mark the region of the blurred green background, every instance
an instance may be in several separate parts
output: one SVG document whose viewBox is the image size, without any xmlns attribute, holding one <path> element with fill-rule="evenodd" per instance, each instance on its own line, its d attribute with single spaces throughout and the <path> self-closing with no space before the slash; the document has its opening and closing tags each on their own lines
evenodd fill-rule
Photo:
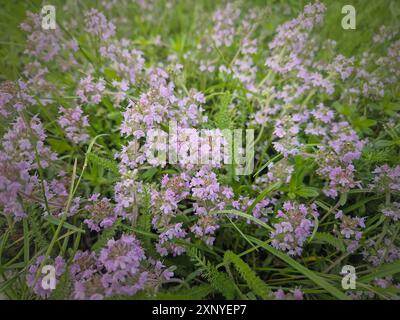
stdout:
<svg viewBox="0 0 400 320">
<path fill-rule="evenodd" d="M 337 41 L 340 52 L 348 56 L 363 50 L 369 46 L 371 37 L 381 25 L 390 25 L 399 28 L 400 18 L 400 0 L 359 0 L 355 1 L 341 0 L 339 1 L 322 1 L 328 8 L 325 24 L 321 31 L 322 36 Z M 0 80 L 10 79 L 14 80 L 19 77 L 21 60 L 20 58 L 23 52 L 25 37 L 19 25 L 25 19 L 25 11 L 39 12 L 41 7 L 42 3 L 55 5 L 57 9 L 57 16 L 62 20 L 62 8 L 65 1 L 56 0 L 44 2 L 40 0 L 0 0 Z M 209 15 L 211 20 L 213 10 L 224 2 L 223 1 L 207 0 L 176 0 L 172 1 L 160 0 L 161 6 L 168 2 L 176 2 L 174 20 L 170 22 L 175 28 L 164 28 L 161 24 L 152 29 L 154 33 L 161 32 L 171 32 L 165 36 L 173 36 L 172 29 L 187 32 L 188 28 L 184 25 L 191 22 L 194 10 L 192 8 L 194 3 L 202 6 L 205 15 Z M 296 16 L 309 1 L 305 0 L 246 0 L 244 4 L 249 5 L 271 6 L 272 14 L 269 20 L 265 22 L 265 27 L 272 32 L 278 24 Z M 356 8 L 357 30 L 343 30 L 341 26 L 341 20 L 343 16 L 340 9 L 345 5 L 352 5 Z M 100 1 L 84 1 L 68 0 L 75 1 L 77 6 L 85 8 L 98 7 Z M 121 0 L 123 1 L 134 2 L 134 0 Z"/>
</svg>

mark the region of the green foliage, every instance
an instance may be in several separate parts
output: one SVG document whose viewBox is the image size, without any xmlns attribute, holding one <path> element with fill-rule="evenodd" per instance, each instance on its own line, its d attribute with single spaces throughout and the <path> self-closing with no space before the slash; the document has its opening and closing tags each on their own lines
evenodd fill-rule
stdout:
<svg viewBox="0 0 400 320">
<path fill-rule="evenodd" d="M 50 299 L 53 300 L 62 300 L 67 298 L 70 297 L 72 288 L 71 287 L 72 283 L 70 277 L 70 273 L 68 269 L 67 271 L 65 271 L 57 282 L 56 287 L 51 293 Z"/>
<path fill-rule="evenodd" d="M 224 262 L 225 266 L 232 264 L 239 273 L 241 277 L 245 280 L 249 288 L 257 295 L 263 299 L 268 299 L 270 296 L 270 290 L 264 281 L 258 277 L 248 264 L 244 262 L 241 258 L 231 251 L 226 251 L 224 255 Z"/>
<path fill-rule="evenodd" d="M 29 226 L 32 233 L 31 238 L 36 246 L 36 250 L 39 250 L 44 249 L 48 246 L 49 242 L 44 235 L 44 231 L 42 227 L 41 217 L 37 214 L 31 214 L 28 220 L 29 222 Z"/>
<path fill-rule="evenodd" d="M 61 90 L 52 95 L 53 101 L 45 105 L 40 102 L 15 114 L 29 118 L 36 114 L 41 119 L 47 136 L 45 145 L 58 154 L 58 159 L 46 168 L 31 171 L 41 185 L 20 202 L 29 212 L 26 218 L 16 222 L 0 211 L 0 294 L 13 299 L 37 298 L 27 286 L 25 279 L 29 267 L 40 254 L 51 259 L 60 254 L 69 263 L 77 250 L 92 250 L 98 254 L 112 238 L 118 239 L 122 233 L 134 234 L 140 241 L 148 258 L 159 260 L 167 266 L 178 266 L 173 279 L 158 290 L 141 292 L 132 297 L 120 296 L 111 299 L 208 299 L 212 298 L 269 299 L 277 288 L 289 291 L 299 287 L 308 299 L 348 299 L 340 285 L 341 277 L 337 271 L 345 264 L 357 265 L 359 289 L 384 299 L 395 298 L 394 285 L 389 289 L 379 288 L 374 279 L 392 276 L 394 283 L 400 281 L 400 267 L 398 261 L 373 267 L 363 258 L 361 249 L 368 248 L 368 239 L 383 243 L 390 239 L 398 249 L 399 226 L 382 213 L 383 206 L 398 201 L 399 191 L 389 194 L 370 189 L 374 168 L 384 164 L 395 166 L 400 164 L 399 84 L 394 82 L 382 97 L 367 98 L 361 94 L 356 100 L 342 101 L 338 91 L 355 87 L 352 76 L 346 89 L 345 82 L 334 79 L 335 93 L 330 95 L 315 91 L 304 100 L 284 102 L 282 114 L 274 114 L 273 109 L 282 102 L 275 94 L 285 92 L 285 87 L 296 89 L 297 84 L 270 73 L 264 62 L 271 52 L 268 45 L 275 34 L 277 26 L 298 14 L 309 0 L 269 1 L 258 0 L 234 2 L 243 8 L 265 9 L 270 13 L 246 35 L 257 40 L 257 52 L 248 56 L 254 59 L 256 92 L 252 91 L 231 72 L 236 62 L 246 64 L 241 58 L 244 35 L 239 33 L 230 47 L 205 49 L 203 41 L 211 36 L 213 11 L 225 2 L 211 0 L 193 1 L 172 1 L 173 10 L 167 8 L 171 1 L 161 0 L 148 12 L 141 12 L 134 1 L 124 1 L 104 12 L 104 2 L 80 3 L 70 12 L 57 9 L 57 22 L 63 32 L 72 15 L 77 23 L 77 29 L 63 36 L 76 38 L 79 50 L 70 54 L 79 63 L 68 72 L 57 71 L 58 57 L 51 63 L 39 62 L 49 72 L 42 78 Z M 120 134 L 120 127 L 128 100 L 136 100 L 144 91 L 147 75 L 139 78 L 126 92 L 127 98 L 118 106 L 114 99 L 113 80 L 123 80 L 115 68 L 114 61 L 108 64 L 98 52 L 100 38 L 84 33 L 84 19 L 80 13 L 93 6 L 117 23 L 117 37 L 132 40 L 131 49 L 142 50 L 146 67 L 165 65 L 178 98 L 182 92 L 190 96 L 192 90 L 198 90 L 205 94 L 204 114 L 209 118 L 207 123 L 197 125 L 199 129 L 255 129 L 256 151 L 254 175 L 236 177 L 234 164 L 215 170 L 219 184 L 232 187 L 235 198 L 251 199 L 244 209 L 236 210 L 229 206 L 224 210 L 210 209 L 207 216 L 219 225 L 213 247 L 191 234 L 190 241 L 179 239 L 171 242 L 184 246 L 187 252 L 179 256 L 160 256 L 155 249 L 160 231 L 152 227 L 152 217 L 160 211 L 151 204 L 151 190 L 159 190 L 163 174 L 176 175 L 183 171 L 179 166 L 152 167 L 146 164 L 139 166 L 135 180 L 142 183 L 143 190 L 137 194 L 137 221 L 119 218 L 113 226 L 98 233 L 89 231 L 83 221 L 89 213 L 84 208 L 87 198 L 94 193 L 110 198 L 113 207 L 115 182 L 121 178 L 118 160 L 112 158 L 130 138 Z M 274 148 L 276 137 L 273 132 L 276 120 L 305 111 L 318 104 L 319 99 L 335 113 L 335 119 L 348 122 L 366 142 L 361 158 L 354 162 L 356 187 L 342 191 L 335 199 L 327 197 L 323 190 L 327 182 L 317 174 L 321 138 L 317 135 L 304 139 L 306 144 L 299 154 L 285 157 Z M 387 47 L 370 42 L 371 37 L 382 24 L 399 30 L 400 7 L 397 0 L 378 0 L 368 6 L 361 0 L 354 0 L 352 4 L 357 8 L 357 30 L 343 30 L 340 26 L 342 6 L 349 3 L 345 0 L 323 1 L 327 6 L 326 25 L 309 36 L 326 46 L 325 39 L 335 39 L 337 51 L 320 50 L 322 66 L 338 55 L 361 57 L 365 51 L 377 57 L 376 64 L 361 66 L 356 58 L 355 68 L 365 68 L 372 76 L 380 72 L 381 66 L 378 57 Z M 1 1 L 0 81 L 25 79 L 25 68 L 34 58 L 25 54 L 26 36 L 19 26 L 26 16 L 26 10 L 40 12 L 42 1 Z M 270 235 L 278 218 L 276 213 L 288 199 L 306 204 L 317 203 L 319 214 L 311 236 L 306 239 L 302 256 L 292 257 L 272 246 Z M 79 105 L 89 118 L 90 143 L 74 144 L 57 122 L 59 105 L 67 108 Z M 334 214 L 339 210 L 350 217 L 367 217 L 359 249 L 354 255 L 346 251 L 346 240 L 334 232 L 341 224 Z M 97 106 L 77 102 L 76 92 L 78 80 L 91 72 L 106 81 L 105 94 Z M 200 218 L 194 214 L 194 198 L 189 196 L 180 202 L 171 223 L 182 222 L 186 231 Z M 285 162 L 282 175 L 290 175 L 290 182 L 280 178 L 258 186 L 255 179 L 271 172 L 270 165 Z M 59 280 L 51 299 L 68 299 L 72 292 L 70 274 L 66 271 Z M 254 209 L 261 201 L 269 199 L 273 205 L 263 217 L 253 214 Z M 66 192 L 59 197 L 52 194 L 52 181 L 65 179 Z M 9 130 L 14 118 L 7 119 L 0 115 L 0 136 Z M 212 63 L 217 68 L 213 72 L 199 71 L 199 64 L 205 61 Z M 78 212 L 70 216 L 66 214 L 77 196 L 81 199 Z M 269 113 L 264 124 L 259 125 L 257 117 L 260 111 Z M 45 214 L 43 207 L 57 207 L 57 214 Z M 174 72 L 174 63 L 183 64 L 182 73 Z M 60 0 L 53 0 L 58 9 L 66 4 Z M 163 122 L 159 127 L 168 132 L 168 124 Z M 227 68 L 226 74 L 218 69 L 222 65 Z M 64 170 L 67 175 L 60 179 L 59 172 Z M 138 12 L 125 18 L 127 12 Z M 155 22 L 147 18 L 152 15 L 156 17 Z"/>
<path fill-rule="evenodd" d="M 317 243 L 324 243 L 328 244 L 332 246 L 338 250 L 342 252 L 344 252 L 346 251 L 345 246 L 342 240 L 337 238 L 330 234 L 325 232 L 317 232 L 314 237 L 313 241 Z"/>
<path fill-rule="evenodd" d="M 198 270 L 202 275 L 210 284 L 215 290 L 223 295 L 227 299 L 233 299 L 235 296 L 235 288 L 233 284 L 231 279 L 225 274 L 218 271 L 216 267 L 211 263 L 197 250 L 197 249 L 193 248 L 188 251 L 188 253 Z"/>
<path fill-rule="evenodd" d="M 232 99 L 230 92 L 226 93 L 221 97 L 220 102 L 217 106 L 217 111 L 214 117 L 214 120 L 218 129 L 231 129 L 233 126 L 232 116 L 231 112 L 229 108 L 229 105 Z"/>
<path fill-rule="evenodd" d="M 91 162 L 110 171 L 114 173 L 119 174 L 118 166 L 116 162 L 115 161 L 100 157 L 97 155 L 93 153 L 89 153 L 87 156 L 90 162 Z"/>
<path fill-rule="evenodd" d="M 149 237 L 144 234 L 146 233 L 150 233 L 152 228 L 151 220 L 152 218 L 152 207 L 151 202 L 150 185 L 143 185 L 143 191 L 140 196 L 141 196 L 141 206 L 139 210 L 139 214 L 136 226 L 138 230 L 143 231 L 143 234 L 137 234 L 147 252 L 152 255 L 155 255 L 154 245 Z"/>
</svg>

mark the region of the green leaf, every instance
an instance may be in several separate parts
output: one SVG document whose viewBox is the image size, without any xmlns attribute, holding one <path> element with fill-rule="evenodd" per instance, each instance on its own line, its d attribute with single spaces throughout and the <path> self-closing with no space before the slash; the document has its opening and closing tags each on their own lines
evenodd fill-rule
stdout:
<svg viewBox="0 0 400 320">
<path fill-rule="evenodd" d="M 117 73 L 114 69 L 106 68 L 104 70 L 104 74 L 106 78 L 106 79 L 111 80 L 119 80 L 118 77 Z"/>
<path fill-rule="evenodd" d="M 142 179 L 147 180 L 149 180 L 156 175 L 159 169 L 156 167 L 152 168 L 151 168 L 145 171 L 142 175 Z"/>
<path fill-rule="evenodd" d="M 199 269 L 202 275 L 210 284 L 214 289 L 222 294 L 226 299 L 230 300 L 235 297 L 235 286 L 231 279 L 224 273 L 218 271 L 216 267 L 213 264 L 206 260 L 204 256 L 200 253 L 198 249 L 194 248 L 190 248 L 187 252 L 191 259 Z"/>
<path fill-rule="evenodd" d="M 362 277 L 357 280 L 365 283 L 368 283 L 372 281 L 377 278 L 380 278 L 394 275 L 400 273 L 400 260 L 395 261 L 397 262 L 386 264 L 384 264 L 380 266 L 375 269 L 373 269 L 371 273 L 365 276 Z"/>
<path fill-rule="evenodd" d="M 119 174 L 118 165 L 115 161 L 108 159 L 100 157 L 93 153 L 89 153 L 87 156 L 87 157 L 91 162 L 96 164 L 114 173 L 115 173 Z"/>
<path fill-rule="evenodd" d="M 304 275 L 320 287 L 324 289 L 328 292 L 333 296 L 339 299 L 348 300 L 351 299 L 347 296 L 337 288 L 332 285 L 324 279 L 311 270 L 305 267 L 286 254 L 261 241 L 258 239 L 251 236 L 247 236 L 254 242 L 264 248 L 269 252 L 282 260 L 298 271 Z"/>
<path fill-rule="evenodd" d="M 319 194 L 319 192 L 317 188 L 305 186 L 303 185 L 298 189 L 294 192 L 298 195 L 302 197 L 308 198 L 317 197 Z"/>
<path fill-rule="evenodd" d="M 248 220 L 252 221 L 268 230 L 273 230 L 272 227 L 271 227 L 261 220 L 257 218 L 252 215 L 247 214 L 237 210 L 231 209 L 229 210 L 223 210 L 212 212 L 213 214 L 217 214 L 221 213 L 226 214 L 231 214 L 242 217 Z"/>
<path fill-rule="evenodd" d="M 55 300 L 59 300 L 68 299 L 70 295 L 71 289 L 71 281 L 69 272 L 68 270 L 62 274 L 60 278 L 57 282 L 55 288 L 51 293 L 50 299 Z"/>
<path fill-rule="evenodd" d="M 221 103 L 217 106 L 218 110 L 214 117 L 215 121 L 216 124 L 219 129 L 228 129 L 232 127 L 232 117 L 230 113 L 229 107 L 229 103 L 230 103 L 232 99 L 231 95 L 228 91 L 221 99 Z"/>
<path fill-rule="evenodd" d="M 241 277 L 245 280 L 251 290 L 260 297 L 264 299 L 270 299 L 270 290 L 264 281 L 259 278 L 254 271 L 250 268 L 248 264 L 244 262 L 241 258 L 231 251 L 227 250 L 224 255 L 224 265 L 228 265 L 232 263 L 236 270 L 240 273 Z"/>
<path fill-rule="evenodd" d="M 342 193 L 340 194 L 339 203 L 342 207 L 343 206 L 345 205 L 347 201 L 348 195 L 347 193 Z"/>
<path fill-rule="evenodd" d="M 281 182 L 276 182 L 269 186 L 260 193 L 249 207 L 247 210 L 247 214 L 251 215 L 253 210 L 256 205 L 264 199 L 267 195 L 273 191 L 277 190 L 281 186 Z"/>
<path fill-rule="evenodd" d="M 63 222 L 63 227 L 70 230 L 81 233 L 85 233 L 85 231 L 84 230 L 73 225 L 69 223 L 65 222 Z M 57 226 L 61 223 L 61 220 L 53 216 L 49 215 L 48 215 L 44 217 L 45 220 Z"/>
<path fill-rule="evenodd" d="M 51 145 L 52 149 L 58 153 L 62 153 L 70 151 L 72 149 L 71 145 L 66 142 L 66 141 L 59 139 L 47 138 L 46 141 L 47 142 Z"/>
<path fill-rule="evenodd" d="M 330 245 L 334 247 L 338 250 L 342 252 L 345 252 L 346 250 L 345 246 L 342 240 L 339 239 L 328 233 L 322 232 L 317 232 L 314 237 L 313 241 L 319 243 L 325 243 Z"/>
</svg>

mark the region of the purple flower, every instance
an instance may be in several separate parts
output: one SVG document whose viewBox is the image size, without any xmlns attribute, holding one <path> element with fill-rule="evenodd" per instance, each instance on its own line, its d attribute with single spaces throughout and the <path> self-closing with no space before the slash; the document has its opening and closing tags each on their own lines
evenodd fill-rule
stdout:
<svg viewBox="0 0 400 320">
<path fill-rule="evenodd" d="M 88 120 L 88 116 L 83 116 L 83 110 L 79 107 L 74 108 L 70 109 L 66 109 L 60 106 L 59 111 L 60 115 L 58 119 L 58 124 L 63 128 L 68 139 L 70 139 L 73 143 L 78 144 L 84 142 L 88 142 L 89 136 L 85 128 L 89 126 Z"/>
<path fill-rule="evenodd" d="M 100 270 L 100 266 L 97 260 L 96 253 L 87 251 L 81 252 L 83 251 L 78 251 L 75 255 L 72 263 L 70 267 L 70 273 L 72 278 L 76 281 L 80 281 L 90 279 L 94 274 Z"/>
<path fill-rule="evenodd" d="M 9 129 L 3 136 L 1 140 L 0 153 L 0 204 L 3 208 L 4 214 L 13 216 L 17 221 L 26 215 L 20 203 L 19 197 L 26 198 L 28 202 L 33 200 L 29 197 L 39 189 L 38 179 L 34 171 L 38 169 L 38 160 L 42 169 L 47 168 L 51 162 L 57 159 L 57 156 L 44 144 L 46 137 L 41 121 L 36 115 L 27 124 L 22 117 L 18 117 Z"/>
<path fill-rule="evenodd" d="M 86 103 L 95 105 L 100 103 L 105 89 L 105 83 L 104 79 L 100 78 L 96 82 L 90 74 L 86 77 L 81 79 L 78 86 L 76 93 L 81 103 Z"/>
<path fill-rule="evenodd" d="M 374 176 L 373 183 L 369 185 L 370 188 L 375 189 L 380 192 L 400 191 L 400 164 L 392 168 L 386 164 L 375 168 L 373 172 Z"/>
<path fill-rule="evenodd" d="M 273 292 L 273 296 L 274 295 L 276 300 L 303 300 L 303 292 L 298 288 L 296 288 L 286 293 L 281 289 L 276 290 L 278 291 Z"/>
<path fill-rule="evenodd" d="M 384 213 L 385 216 L 390 218 L 391 219 L 395 222 L 399 221 L 400 219 L 400 203 L 396 202 L 392 202 L 389 206 L 387 206 L 380 210 Z"/>
<path fill-rule="evenodd" d="M 147 274 L 140 272 L 140 262 L 145 259 L 144 251 L 138 240 L 134 236 L 124 234 L 119 240 L 112 239 L 107 242 L 107 247 L 101 250 L 98 260 L 105 267 L 106 272 L 102 277 L 102 283 L 105 288 L 106 295 L 121 294 L 126 294 L 133 295 L 139 290 L 143 289 Z"/>
<path fill-rule="evenodd" d="M 166 256 L 170 253 L 174 256 L 181 255 L 185 250 L 184 246 L 178 244 L 173 242 L 173 240 L 178 239 L 186 240 L 187 233 L 182 227 L 182 223 L 178 223 L 171 226 L 167 226 L 165 231 L 159 235 L 159 239 L 156 245 L 157 252 L 162 256 Z"/>
<path fill-rule="evenodd" d="M 87 210 L 90 214 L 90 218 L 83 221 L 86 223 L 90 229 L 90 230 L 98 232 L 102 229 L 106 229 L 111 227 L 114 223 L 116 221 L 117 217 L 115 213 L 114 208 L 110 203 L 110 199 L 106 198 L 98 199 L 100 194 L 96 194 L 88 199 L 91 203 L 85 206 L 85 210 Z"/>
<path fill-rule="evenodd" d="M 318 215 L 315 204 L 307 207 L 303 204 L 288 201 L 283 204 L 282 210 L 278 210 L 277 217 L 279 222 L 274 224 L 274 229 L 271 233 L 272 242 L 271 243 L 274 247 L 280 250 L 285 251 L 290 255 L 301 255 L 304 243 L 311 234 L 314 223 L 313 219 L 319 216 Z"/>
<path fill-rule="evenodd" d="M 359 241 L 362 237 L 362 232 L 361 230 L 365 228 L 365 218 L 356 217 L 352 217 L 344 215 L 342 211 L 338 211 L 335 216 L 335 218 L 341 221 L 338 233 L 335 229 L 334 232 L 339 236 L 340 235 L 343 239 L 347 245 L 347 252 L 354 253 L 358 249 L 359 245 Z"/>
<path fill-rule="evenodd" d="M 93 8 L 85 12 L 85 20 L 86 28 L 88 32 L 98 36 L 102 39 L 105 40 L 115 35 L 116 28 L 113 23 L 108 21 L 104 15 L 100 12 Z"/>
</svg>

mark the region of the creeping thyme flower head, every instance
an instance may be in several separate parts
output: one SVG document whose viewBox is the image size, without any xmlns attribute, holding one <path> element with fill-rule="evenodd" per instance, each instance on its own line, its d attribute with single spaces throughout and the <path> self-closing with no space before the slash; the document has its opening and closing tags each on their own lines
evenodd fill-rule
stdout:
<svg viewBox="0 0 400 320">
<path fill-rule="evenodd" d="M 380 192 L 387 192 L 400 191 L 400 165 L 393 167 L 391 167 L 386 164 L 375 168 L 374 173 L 373 183 L 370 184 L 370 188 L 375 189 Z"/>
<path fill-rule="evenodd" d="M 29 93 L 27 84 L 20 80 L 18 82 L 8 81 L 4 81 L 0 83 L 0 116 L 4 118 L 8 118 L 9 117 L 17 112 L 24 110 L 27 106 L 36 104 L 35 100 Z"/>
<path fill-rule="evenodd" d="M 283 204 L 282 210 L 278 210 L 277 218 L 278 222 L 273 225 L 274 229 L 271 233 L 272 245 L 279 250 L 285 251 L 290 255 L 301 255 L 304 243 L 311 234 L 314 226 L 314 219 L 319 216 L 314 203 L 309 207 L 303 204 L 288 201 Z"/>
<path fill-rule="evenodd" d="M 157 291 L 161 284 L 169 280 L 173 275 L 172 271 L 168 269 L 159 261 L 145 257 L 143 248 L 138 240 L 132 235 L 123 234 L 119 240 L 110 239 L 98 256 L 92 252 L 79 252 L 75 255 L 74 260 L 70 268 L 70 273 L 74 281 L 74 286 L 73 299 L 103 299 L 111 296 L 120 295 L 131 296 L 142 290 L 147 290 L 151 292 Z"/>
<path fill-rule="evenodd" d="M 40 166 L 43 168 L 47 168 L 51 162 L 57 159 L 56 154 L 51 151 L 49 147 L 45 146 L 44 143 L 46 136 L 42 123 L 38 116 L 35 116 L 27 123 L 23 117 L 18 117 L 10 129 L 6 132 L 2 138 L 1 143 L 3 151 L 7 156 L 10 161 L 13 161 L 30 170 L 39 168 L 36 159 L 36 152 L 38 153 L 40 161 Z"/>
<path fill-rule="evenodd" d="M 153 226 L 157 227 L 165 225 L 168 225 L 171 219 L 175 214 L 178 207 L 178 203 L 184 199 L 189 195 L 190 177 L 185 173 L 176 176 L 170 177 L 165 174 L 161 181 L 161 190 L 159 191 L 153 190 L 151 197 L 152 204 L 155 208 L 159 208 L 160 214 L 154 215 L 152 222 Z"/>
<path fill-rule="evenodd" d="M 51 214 L 55 216 L 59 216 L 63 214 L 65 209 L 68 202 L 69 195 L 68 188 L 71 182 L 71 178 L 65 175 L 65 171 L 60 171 L 56 177 L 50 181 L 44 181 L 44 190 L 46 195 L 47 201 L 47 205 L 45 201 L 40 201 L 42 207 L 45 211 L 45 214 Z M 67 214 L 67 216 L 72 216 L 77 213 L 80 207 L 81 198 L 82 197 L 78 196 L 73 198 L 69 207 Z M 35 195 L 39 194 L 41 190 L 36 190 Z M 51 212 L 47 212 L 48 209 Z"/>
<path fill-rule="evenodd" d="M 344 238 L 344 240 L 347 245 L 347 251 L 351 253 L 355 252 L 359 245 L 359 241 L 362 237 L 362 232 L 361 230 L 365 228 L 365 218 L 355 217 L 348 216 L 343 214 L 340 210 L 336 213 L 335 218 L 341 221 L 339 228 L 340 237 Z"/>
<path fill-rule="evenodd" d="M 118 294 L 127 294 L 132 295 L 144 287 L 147 274 L 140 272 L 140 262 L 145 259 L 144 251 L 139 242 L 135 237 L 128 235 L 124 235 L 118 240 L 109 240 L 106 248 L 102 249 L 99 256 L 99 261 L 105 268 L 107 272 L 103 276 L 103 285 L 105 286 L 107 295 Z"/>
<path fill-rule="evenodd" d="M 90 74 L 88 76 L 80 80 L 77 88 L 76 95 L 78 96 L 81 103 L 86 103 L 95 105 L 99 104 L 102 98 L 105 88 L 105 82 L 103 78 L 95 79 Z"/>
<path fill-rule="evenodd" d="M 252 215 L 256 218 L 261 220 L 265 222 L 269 220 L 268 216 L 273 212 L 273 207 L 276 203 L 276 199 L 272 198 L 270 199 L 266 198 L 257 203 L 254 207 L 252 211 Z M 230 202 L 233 208 L 240 211 L 245 212 L 250 208 L 255 200 L 248 197 L 239 196 L 239 198 Z M 248 223 L 252 223 L 249 220 Z"/>
<path fill-rule="evenodd" d="M 110 202 L 110 199 L 106 198 L 99 199 L 100 194 L 94 194 L 87 200 L 91 203 L 85 206 L 85 210 L 89 212 L 90 216 L 89 219 L 85 219 L 84 221 L 92 231 L 99 232 L 102 228 L 105 229 L 109 228 L 113 225 L 117 218 L 113 207 Z"/>
<path fill-rule="evenodd" d="M 127 79 L 130 84 L 134 85 L 142 76 L 145 61 L 143 57 L 143 52 L 136 49 L 132 49 L 132 42 L 126 39 L 123 39 L 119 41 L 115 41 L 106 44 L 100 48 L 100 52 L 103 57 L 109 59 L 111 66 L 115 67 L 118 75 L 123 79 Z"/>
<path fill-rule="evenodd" d="M 323 19 L 323 15 L 326 9 L 322 3 L 317 2 L 314 4 L 310 4 L 305 7 L 303 12 L 298 17 L 283 24 L 278 27 L 277 34 L 269 44 L 272 54 L 266 61 L 266 65 L 273 70 L 279 73 L 285 74 L 291 71 L 296 70 L 303 74 L 304 81 L 309 84 L 326 86 L 329 83 L 317 73 L 312 73 L 308 72 L 303 63 L 307 61 L 307 53 L 315 54 L 310 49 L 309 33 L 313 28 L 322 23 Z M 286 49 L 286 56 L 282 53 Z"/>
<path fill-rule="evenodd" d="M 78 281 L 80 280 L 74 282 L 74 289 L 72 298 L 76 300 L 103 300 L 106 296 L 105 290 L 107 289 L 103 285 L 103 277 L 97 273 L 88 279 L 84 281 Z"/>
<path fill-rule="evenodd" d="M 384 263 L 391 263 L 396 261 L 400 259 L 400 247 L 397 245 L 395 240 L 388 236 L 384 238 L 376 240 L 372 239 L 368 240 L 364 248 L 362 253 L 365 261 L 366 261 L 375 267 L 380 265 Z"/>
<path fill-rule="evenodd" d="M 28 198 L 28 201 L 32 201 L 32 195 L 38 186 L 38 180 L 37 176 L 33 171 L 39 168 L 38 163 L 43 168 L 47 168 L 51 162 L 57 159 L 56 154 L 51 151 L 44 143 L 46 135 L 39 117 L 35 116 L 27 123 L 23 117 L 18 117 L 2 138 L 0 142 L 0 204 L 3 208 L 4 214 L 13 216 L 17 221 L 26 215 L 18 197 Z"/>
<path fill-rule="evenodd" d="M 214 42 L 217 47 L 225 46 L 229 47 L 233 42 L 235 34 L 235 23 L 240 15 L 240 9 L 236 8 L 233 4 L 229 3 L 224 7 L 219 9 L 215 12 L 213 16 L 214 24 L 213 32 L 211 36 Z"/>
<path fill-rule="evenodd" d="M 59 27 L 54 30 L 46 30 L 42 28 L 42 18 L 40 14 L 36 14 L 31 12 L 27 12 L 27 17 L 25 21 L 20 25 L 21 29 L 28 34 L 27 41 L 27 45 L 25 51 L 26 54 L 34 58 L 47 62 L 53 60 L 58 54 L 62 47 L 62 35 Z"/>
<path fill-rule="evenodd" d="M 296 288 L 291 291 L 286 293 L 281 289 L 278 290 L 273 293 L 275 297 L 276 300 L 303 300 L 303 292 L 298 288 Z"/>
<path fill-rule="evenodd" d="M 133 273 L 137 272 L 140 261 L 145 258 L 143 250 L 138 240 L 132 236 L 128 235 L 124 235 L 118 240 L 114 240 L 112 239 L 107 242 L 107 247 L 102 250 L 100 254 L 99 261 L 106 267 L 107 271 L 113 272 L 122 269 L 126 269 Z"/>
<path fill-rule="evenodd" d="M 200 216 L 196 223 L 190 229 L 196 237 L 203 239 L 204 242 L 208 245 L 213 245 L 214 242 L 216 238 L 215 237 L 216 230 L 217 230 L 221 227 L 216 223 L 218 222 L 216 218 L 214 216 L 210 215 L 202 215 L 204 216 Z"/>
<path fill-rule="evenodd" d="M 60 107 L 59 111 L 61 115 L 59 116 L 58 121 L 59 125 L 63 128 L 68 139 L 72 141 L 73 143 L 78 144 L 84 142 L 88 142 L 89 136 L 85 128 L 89 127 L 88 116 L 84 116 L 81 108 L 79 107 L 68 109 L 63 108 L 65 107 Z"/>
<path fill-rule="evenodd" d="M 88 32 L 100 37 L 101 39 L 106 40 L 111 37 L 115 35 L 116 28 L 113 23 L 108 21 L 104 14 L 100 12 L 93 8 L 85 12 L 85 19 L 86 27 Z"/>
<path fill-rule="evenodd" d="M 94 252 L 86 251 L 78 251 L 75 255 L 72 263 L 70 266 L 70 274 L 73 279 L 77 281 L 86 280 L 91 278 L 93 274 L 99 271 L 100 266 L 97 260 L 96 254 Z"/>
<path fill-rule="evenodd" d="M 391 219 L 395 222 L 399 221 L 400 219 L 400 203 L 398 202 L 392 202 L 391 204 L 381 209 L 382 213 L 387 217 Z"/>
<path fill-rule="evenodd" d="M 174 256 L 180 255 L 185 251 L 185 247 L 181 245 L 174 243 L 174 240 L 179 239 L 186 239 L 187 233 L 182 227 L 182 223 L 178 223 L 171 226 L 166 226 L 164 231 L 159 235 L 159 239 L 156 245 L 157 252 L 162 256 L 166 256 L 170 253 Z"/>
<path fill-rule="evenodd" d="M 325 139 L 329 147 L 323 146 L 319 146 L 319 168 L 317 172 L 320 176 L 325 177 L 328 181 L 324 191 L 326 195 L 333 198 L 337 197 L 341 193 L 345 193 L 352 188 L 360 186 L 360 182 L 356 181 L 354 176 L 355 168 L 353 162 L 360 158 L 362 150 L 366 142 L 366 141 L 360 139 L 354 130 L 349 125 L 347 122 L 339 122 L 337 123 L 332 123 L 330 130 Z"/>
</svg>

